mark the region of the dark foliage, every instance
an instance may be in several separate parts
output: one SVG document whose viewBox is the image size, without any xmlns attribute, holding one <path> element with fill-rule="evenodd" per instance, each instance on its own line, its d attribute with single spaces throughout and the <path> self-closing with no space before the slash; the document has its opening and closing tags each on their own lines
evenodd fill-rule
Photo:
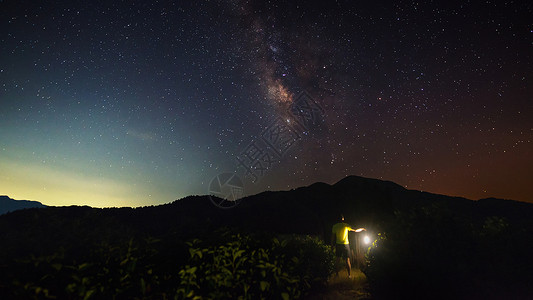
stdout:
<svg viewBox="0 0 533 300">
<path fill-rule="evenodd" d="M 185 279 L 193 280 L 193 273 L 204 277 L 214 271 L 201 262 L 218 259 L 222 261 L 242 250 L 242 254 L 256 263 L 265 257 L 257 256 L 258 251 L 266 251 L 272 265 L 279 264 L 286 275 L 277 278 L 285 284 L 275 285 L 271 276 L 268 280 L 260 280 L 261 273 L 249 265 L 238 272 L 247 271 L 251 282 L 239 281 L 244 293 L 244 284 L 254 285 L 256 293 L 299 295 L 311 285 L 323 282 L 331 267 L 327 262 L 327 251 L 316 241 L 294 238 L 292 234 L 316 236 L 329 243 L 331 227 L 342 212 L 348 222 L 381 234 L 368 253 L 368 266 L 366 271 L 372 294 L 377 298 L 517 298 L 533 294 L 527 283 L 533 280 L 533 264 L 529 254 L 533 244 L 533 205 L 506 200 L 490 199 L 475 201 L 407 190 L 393 183 L 351 176 L 333 185 L 320 183 L 286 192 L 266 192 L 244 199 L 236 208 L 224 210 L 215 207 L 206 196 L 191 196 L 169 204 L 151 207 L 96 209 L 88 207 L 53 207 L 16 211 L 0 216 L 0 298 L 30 292 L 43 298 L 59 291 L 72 298 L 83 298 L 92 290 L 90 297 L 117 295 L 126 298 L 172 297 L 180 293 L 181 297 L 197 295 L 210 296 L 192 288 L 185 294 L 177 290 Z M 289 235 L 282 247 L 274 243 L 274 237 Z M 189 284 L 201 284 L 216 287 L 212 281 L 201 279 Z M 191 248 L 197 249 L 209 258 L 191 256 Z M 195 239 L 202 242 L 193 246 L 185 243 Z M 235 296 L 236 290 L 228 289 L 226 294 Z M 253 243 L 244 243 L 251 236 Z M 299 283 L 293 282 L 297 273 Z M 319 264 L 312 263 L 320 256 Z M 228 232 L 219 228 L 233 228 Z M 218 253 L 217 246 L 225 248 Z M 224 277 L 226 283 L 233 279 Z M 246 237 L 243 241 L 235 236 Z"/>
<path fill-rule="evenodd" d="M 469 209 L 461 210 L 450 209 L 449 203 L 433 203 L 412 208 L 406 211 L 397 211 L 385 231 L 369 249 L 367 256 L 369 263 L 366 272 L 375 298 L 382 299 L 397 298 L 399 294 L 409 298 L 423 299 L 526 299 L 533 295 L 533 290 L 528 283 L 533 279 L 533 262 L 529 253 L 533 242 L 533 229 L 531 221 L 509 215 L 502 217 L 505 211 L 513 210 L 512 206 L 521 204 L 502 201 L 500 215 L 490 216 L 485 213 L 485 204 L 482 200 Z"/>
</svg>

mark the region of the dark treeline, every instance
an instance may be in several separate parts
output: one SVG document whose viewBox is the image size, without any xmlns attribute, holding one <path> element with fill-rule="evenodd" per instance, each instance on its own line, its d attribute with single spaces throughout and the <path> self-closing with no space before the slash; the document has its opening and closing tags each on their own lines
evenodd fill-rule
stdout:
<svg viewBox="0 0 533 300">
<path fill-rule="evenodd" d="M 145 254 L 135 263 L 146 265 L 156 262 L 174 268 L 191 264 L 191 240 L 199 239 L 206 254 L 211 252 L 209 245 L 230 244 L 246 253 L 258 253 L 237 242 L 240 238 L 267 241 L 256 249 L 280 248 L 271 242 L 276 237 L 294 234 L 315 236 L 326 243 L 330 242 L 330 229 L 341 213 L 355 226 L 365 227 L 378 239 L 368 250 L 365 270 L 373 298 L 443 298 L 477 299 L 526 298 L 533 295 L 533 289 L 527 284 L 533 280 L 533 261 L 530 254 L 533 244 L 533 205 L 509 200 L 487 199 L 475 201 L 407 190 L 393 183 L 351 176 L 333 185 L 321 183 L 285 192 L 266 192 L 243 199 L 239 205 L 231 209 L 221 209 L 214 206 L 207 196 L 191 196 L 166 205 L 138 208 L 118 208 L 98 209 L 87 207 L 53 207 L 16 211 L 0 216 L 0 283 L 1 295 L 12 295 L 29 283 L 41 282 L 42 278 L 31 278 L 32 269 L 39 270 L 40 260 L 54 266 L 50 271 L 32 272 L 40 276 L 49 272 L 62 272 L 60 264 L 83 266 L 84 261 L 98 260 L 115 251 L 121 252 L 116 256 L 126 260 L 133 245 L 139 251 L 157 250 L 157 254 Z M 151 278 L 153 286 L 164 285 L 165 278 Z M 325 268 L 319 276 L 316 270 L 307 270 L 317 278 L 328 274 Z M 136 279 L 135 284 L 147 285 L 147 276 Z M 183 280 L 183 275 L 169 275 L 168 280 Z M 261 289 L 275 289 L 268 282 L 260 285 Z M 87 295 L 77 284 L 77 295 Z M 292 273 L 288 271 L 287 286 L 292 282 Z M 128 264 L 121 261 L 115 264 L 120 268 Z M 279 290 L 293 297 L 300 294 Z M 45 292 L 33 290 L 45 299 Z M 72 283 L 65 281 L 65 286 L 73 288 Z M 142 290 L 145 295 L 150 295 L 145 286 Z M 316 247 L 303 240 L 306 247 Z M 155 267 L 144 271 L 152 274 Z M 289 265 L 291 270 L 302 266 Z M 100 265 L 104 266 L 110 262 L 102 261 Z"/>
</svg>

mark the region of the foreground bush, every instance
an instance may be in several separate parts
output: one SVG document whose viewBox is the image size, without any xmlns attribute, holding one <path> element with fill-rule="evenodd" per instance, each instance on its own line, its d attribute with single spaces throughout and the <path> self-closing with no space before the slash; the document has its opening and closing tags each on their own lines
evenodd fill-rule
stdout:
<svg viewBox="0 0 533 300">
<path fill-rule="evenodd" d="M 293 299 L 298 298 L 314 284 L 325 282 L 333 270 L 334 257 L 331 249 L 318 240 L 308 237 L 287 237 L 281 241 L 277 239 L 272 239 L 268 247 L 258 247 L 252 237 L 236 235 L 230 241 L 222 245 L 203 248 L 195 246 L 198 242 L 190 244 L 191 259 L 189 264 L 179 272 L 180 278 L 180 284 L 177 290 L 178 298 L 242 299 L 259 299 L 270 298 Z"/>
<path fill-rule="evenodd" d="M 318 240 L 307 236 L 288 236 L 281 239 L 265 236 L 256 236 L 232 234 L 226 232 L 205 241 L 195 240 L 185 243 L 154 239 L 134 240 L 118 245 L 101 244 L 94 247 L 88 257 L 69 259 L 59 250 L 52 255 L 39 257 L 33 256 L 13 262 L 7 266 L 3 266 L 0 288 L 0 297 L 4 299 L 16 298 L 33 299 L 227 299 L 261 299 L 270 298 L 295 299 L 305 294 L 312 286 L 325 282 L 332 271 L 334 258 L 331 249 Z M 8 269 L 13 272 L 5 273 Z"/>
<path fill-rule="evenodd" d="M 396 212 L 394 221 L 385 234 L 381 234 L 367 252 L 368 266 L 365 272 L 369 281 L 372 295 L 377 299 L 407 298 L 416 299 L 529 299 L 533 293 L 530 283 L 533 278 L 531 271 L 533 266 L 530 256 L 531 236 L 525 228 L 515 225 L 514 227 L 504 218 L 494 216 L 472 221 L 458 218 L 453 212 L 433 207 L 422 207 L 405 212 Z"/>
</svg>

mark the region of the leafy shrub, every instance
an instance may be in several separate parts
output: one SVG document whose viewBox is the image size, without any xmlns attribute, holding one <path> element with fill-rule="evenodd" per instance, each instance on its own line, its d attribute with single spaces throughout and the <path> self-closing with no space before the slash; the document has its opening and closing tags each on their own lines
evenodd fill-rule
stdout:
<svg viewBox="0 0 533 300">
<path fill-rule="evenodd" d="M 423 207 L 402 212 L 396 212 L 394 226 L 390 226 L 385 234 L 380 235 L 367 254 L 368 261 L 367 275 L 373 295 L 377 298 L 381 297 L 386 298 L 396 295 L 402 295 L 417 298 L 454 298 L 461 294 L 468 279 L 468 272 L 465 270 L 468 266 L 473 247 L 472 239 L 469 224 L 464 224 L 451 213 L 439 207 L 433 206 Z"/>
<path fill-rule="evenodd" d="M 150 261 L 155 258 L 157 250 L 150 245 L 157 240 L 145 240 L 142 244 L 131 240 L 126 245 L 114 246 L 102 244 L 95 248 L 92 256 L 87 258 L 82 264 L 75 261 L 66 261 L 62 255 L 55 255 L 40 257 L 31 257 L 27 259 L 18 261 L 17 266 L 31 271 L 29 276 L 20 274 L 12 280 L 12 294 L 18 297 L 39 299 L 49 298 L 89 299 L 106 298 L 134 298 L 141 299 L 148 295 L 150 287 L 159 284 L 159 276 L 152 271 L 154 266 Z"/>
<path fill-rule="evenodd" d="M 292 299 L 298 298 L 314 284 L 325 281 L 332 271 L 333 263 L 333 254 L 330 249 L 317 239 L 306 237 L 287 237 L 281 241 L 275 238 L 271 240 L 269 248 L 254 247 L 255 241 L 252 237 L 236 235 L 228 242 L 222 245 L 201 248 L 198 241 L 191 243 L 190 253 L 191 257 L 190 264 L 180 270 L 180 282 L 177 291 L 178 298 L 195 299 L 206 298 L 211 299 L 228 298 L 257 299 L 273 298 Z"/>
<path fill-rule="evenodd" d="M 0 285 L 0 298 L 51 299 L 209 299 L 217 298 L 256 299 L 274 298 L 291 299 L 299 298 L 314 285 L 325 281 L 332 271 L 333 254 L 329 248 L 316 238 L 296 236 L 291 236 L 279 239 L 266 235 L 255 236 L 235 234 L 226 231 L 217 233 L 203 241 L 195 240 L 188 243 L 173 242 L 169 236 L 164 240 L 150 238 L 142 239 L 132 239 L 128 242 L 119 242 L 115 244 L 103 243 L 93 246 L 89 256 L 73 258 L 68 258 L 60 251 L 52 255 L 20 259 L 3 268 L 15 271 L 0 275 L 1 282 L 10 282 L 10 285 Z"/>
<path fill-rule="evenodd" d="M 394 221 L 387 228 L 386 234 L 381 234 L 378 239 L 370 248 L 367 254 L 368 267 L 365 271 L 370 285 L 372 295 L 377 299 L 401 298 L 434 299 L 498 299 L 509 298 L 524 299 L 531 295 L 532 290 L 526 282 L 532 280 L 530 253 L 531 239 L 524 228 L 512 225 L 506 218 L 492 216 L 479 219 L 458 218 L 454 213 L 438 207 L 424 206 L 406 211 L 396 212 Z"/>
</svg>

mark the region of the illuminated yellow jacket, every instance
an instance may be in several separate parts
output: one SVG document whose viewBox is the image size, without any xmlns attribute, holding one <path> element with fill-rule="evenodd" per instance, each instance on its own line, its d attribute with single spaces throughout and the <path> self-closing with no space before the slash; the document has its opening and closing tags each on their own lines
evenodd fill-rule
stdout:
<svg viewBox="0 0 533 300">
<path fill-rule="evenodd" d="M 344 223 L 338 223 L 332 226 L 332 234 L 335 234 L 336 238 L 336 243 L 339 244 L 349 244 L 348 236 L 348 232 L 352 229 L 348 224 Z"/>
</svg>

